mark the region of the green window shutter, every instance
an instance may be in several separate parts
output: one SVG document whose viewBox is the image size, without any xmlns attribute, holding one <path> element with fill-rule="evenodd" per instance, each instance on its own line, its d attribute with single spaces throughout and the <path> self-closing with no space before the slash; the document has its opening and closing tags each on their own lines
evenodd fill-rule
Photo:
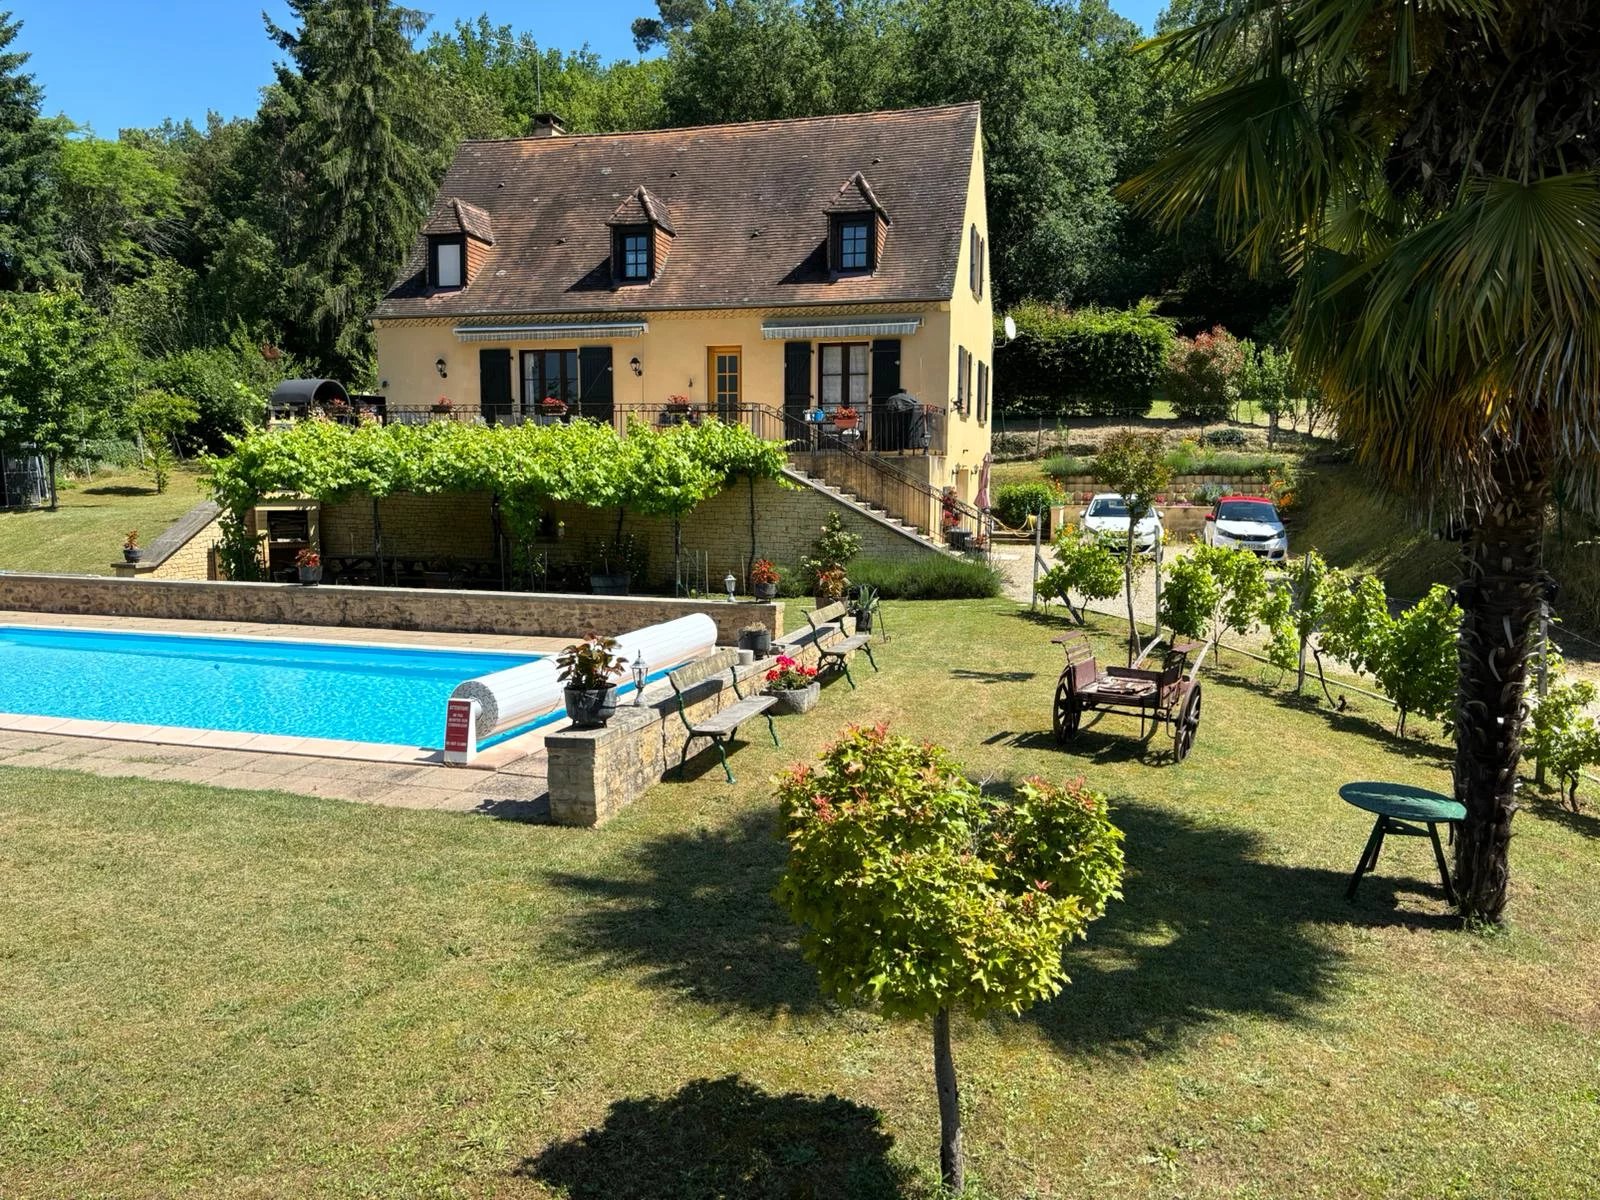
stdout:
<svg viewBox="0 0 1600 1200">
<path fill-rule="evenodd" d="M 811 367 L 812 347 L 809 342 L 799 341 L 785 342 L 784 407 L 786 414 L 797 417 L 812 407 Z"/>
<path fill-rule="evenodd" d="M 511 373 L 511 351 L 503 349 L 480 349 L 479 354 L 480 394 L 480 410 L 486 422 L 493 423 L 497 420 L 510 418 L 513 408 Z"/>
<path fill-rule="evenodd" d="M 583 346 L 578 349 L 579 403 L 577 415 L 608 424 L 612 422 L 614 411 L 614 380 L 612 347 L 607 346 Z"/>
</svg>

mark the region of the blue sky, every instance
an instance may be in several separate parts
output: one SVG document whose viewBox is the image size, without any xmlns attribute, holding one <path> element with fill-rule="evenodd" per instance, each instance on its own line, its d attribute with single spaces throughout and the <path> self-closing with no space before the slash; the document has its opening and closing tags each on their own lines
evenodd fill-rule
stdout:
<svg viewBox="0 0 1600 1200">
<path fill-rule="evenodd" d="M 14 48 L 32 53 L 29 67 L 45 90 L 45 113 L 64 113 L 103 136 L 114 136 L 118 128 L 156 125 L 165 117 L 202 119 L 209 107 L 231 117 L 255 111 L 260 88 L 270 82 L 277 51 L 266 39 L 260 14 L 264 8 L 276 21 L 287 22 L 288 9 L 280 0 L 0 0 L 0 11 L 10 8 L 24 26 Z M 634 54 L 629 28 L 632 18 L 654 12 L 654 0 L 567 0 L 493 4 L 488 0 L 410 0 L 413 6 L 434 14 L 434 26 L 443 29 L 488 10 L 494 20 L 531 33 L 542 44 L 568 49 L 587 43 L 606 59 Z M 1156 0 L 1112 0 L 1114 8 L 1149 29 L 1162 5 Z"/>
</svg>

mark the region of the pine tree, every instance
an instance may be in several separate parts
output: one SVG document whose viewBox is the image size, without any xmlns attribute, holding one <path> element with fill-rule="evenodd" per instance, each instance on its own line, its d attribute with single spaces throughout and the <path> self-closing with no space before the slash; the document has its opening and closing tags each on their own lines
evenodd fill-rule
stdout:
<svg viewBox="0 0 1600 1200">
<path fill-rule="evenodd" d="M 0 291 L 22 290 L 60 277 L 60 266 L 49 203 L 50 169 L 59 143 L 52 127 L 40 120 L 42 92 L 31 74 L 22 73 L 30 55 L 9 49 L 21 26 L 8 11 L 0 13 Z"/>
<path fill-rule="evenodd" d="M 293 234 L 294 290 L 303 300 L 304 349 L 327 371 L 354 380 L 370 372 L 371 347 L 366 318 L 407 257 L 449 156 L 451 124 L 435 101 L 434 86 L 411 45 L 426 23 L 423 14 L 380 0 L 291 0 L 300 28 L 292 33 L 268 22 L 268 32 L 293 62 L 278 68 L 283 111 L 289 116 L 283 155 L 298 193 Z"/>
</svg>

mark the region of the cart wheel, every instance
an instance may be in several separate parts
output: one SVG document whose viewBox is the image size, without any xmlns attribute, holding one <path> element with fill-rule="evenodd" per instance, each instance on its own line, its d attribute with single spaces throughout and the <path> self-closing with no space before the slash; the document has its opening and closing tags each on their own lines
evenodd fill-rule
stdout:
<svg viewBox="0 0 1600 1200">
<path fill-rule="evenodd" d="M 1082 706 L 1074 685 L 1070 667 L 1059 679 L 1055 694 L 1053 713 L 1053 729 L 1055 738 L 1058 743 L 1066 741 L 1078 731 L 1081 722 Z"/>
<path fill-rule="evenodd" d="M 1177 761 L 1182 762 L 1191 750 L 1197 737 L 1202 711 L 1202 689 L 1198 681 L 1187 685 L 1174 728 L 1174 753 Z"/>
</svg>

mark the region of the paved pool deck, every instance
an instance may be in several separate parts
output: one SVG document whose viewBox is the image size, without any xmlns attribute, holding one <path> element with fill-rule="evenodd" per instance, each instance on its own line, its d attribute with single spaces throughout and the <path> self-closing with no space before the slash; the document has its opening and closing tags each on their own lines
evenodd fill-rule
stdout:
<svg viewBox="0 0 1600 1200">
<path fill-rule="evenodd" d="M 413 747 L 0 713 L 0 765 L 78 770 L 102 776 L 177 781 L 248 790 L 272 790 L 372 804 L 481 813 L 514 819 L 541 820 L 548 816 L 543 732 L 529 733 L 486 750 L 472 768 L 446 767 L 438 750 Z M 559 649 L 571 639 L 242 622 L 174 620 L 0 611 L 0 624 L 320 641 L 548 653 Z"/>
</svg>

